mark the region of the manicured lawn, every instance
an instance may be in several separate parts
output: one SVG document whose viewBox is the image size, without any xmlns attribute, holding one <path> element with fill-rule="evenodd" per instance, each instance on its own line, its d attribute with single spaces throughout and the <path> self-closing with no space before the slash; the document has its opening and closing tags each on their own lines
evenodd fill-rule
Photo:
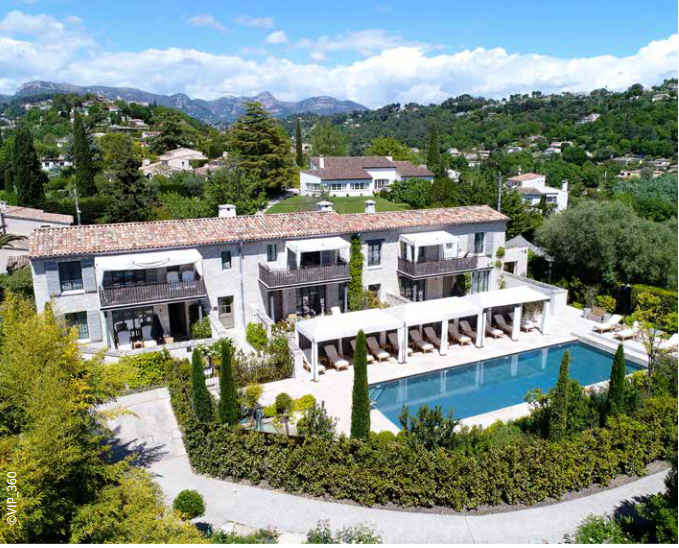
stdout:
<svg viewBox="0 0 679 548">
<path fill-rule="evenodd" d="M 342 214 L 364 212 L 365 208 L 364 202 L 369 199 L 375 200 L 376 204 L 376 211 L 391 211 L 408 209 L 407 204 L 403 204 L 391 202 L 381 197 L 376 196 L 374 197 L 336 197 L 330 199 L 334 204 L 335 211 Z M 316 203 L 318 199 L 313 197 L 293 196 L 282 201 L 272 206 L 266 213 L 285 213 L 305 211 L 317 211 Z"/>
</svg>

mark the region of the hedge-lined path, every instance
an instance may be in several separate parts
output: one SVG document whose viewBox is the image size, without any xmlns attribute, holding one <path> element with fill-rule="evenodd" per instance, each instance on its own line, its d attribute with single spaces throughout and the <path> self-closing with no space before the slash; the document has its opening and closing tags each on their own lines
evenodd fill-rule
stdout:
<svg viewBox="0 0 679 548">
<path fill-rule="evenodd" d="M 305 533 L 321 519 L 328 519 L 333 529 L 360 523 L 368 524 L 381 533 L 385 542 L 394 543 L 514 543 L 561 542 L 565 534 L 573 532 L 581 521 L 590 514 L 610 513 L 622 505 L 639 497 L 663 491 L 666 470 L 587 496 L 559 503 L 517 511 L 480 515 L 449 515 L 410 511 L 397 511 L 324 501 L 251 486 L 233 483 L 195 474 L 191 469 L 182 443 L 179 429 L 171 408 L 167 389 L 159 389 L 120 398 L 118 404 L 133 413 L 120 416 L 110 422 L 116 433 L 115 448 L 121 455 L 136 450 L 140 452 L 140 462 L 154 474 L 169 503 L 182 489 L 197 489 L 205 499 L 207 511 L 202 520 L 218 528 L 230 521 L 258 528 L 273 528 L 280 532 Z"/>
</svg>

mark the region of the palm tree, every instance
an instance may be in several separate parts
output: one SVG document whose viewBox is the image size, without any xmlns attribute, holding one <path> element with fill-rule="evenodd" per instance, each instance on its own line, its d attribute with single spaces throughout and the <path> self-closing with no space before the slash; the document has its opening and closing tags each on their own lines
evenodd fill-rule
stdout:
<svg viewBox="0 0 679 548">
<path fill-rule="evenodd" d="M 11 244 L 16 241 L 26 240 L 25 236 L 10 234 L 0 234 L 0 249 L 10 248 L 14 247 Z"/>
</svg>

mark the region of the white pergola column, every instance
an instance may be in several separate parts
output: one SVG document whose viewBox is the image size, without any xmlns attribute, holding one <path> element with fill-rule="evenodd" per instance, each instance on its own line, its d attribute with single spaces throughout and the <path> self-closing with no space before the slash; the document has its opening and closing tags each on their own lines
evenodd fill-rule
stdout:
<svg viewBox="0 0 679 548">
<path fill-rule="evenodd" d="M 399 342 L 398 357 L 398 363 L 405 363 L 407 360 L 407 352 L 408 340 L 407 327 L 403 326 L 398 329 L 397 334 L 397 338 Z"/>
<path fill-rule="evenodd" d="M 441 355 L 446 355 L 448 348 L 448 320 L 446 319 L 442 321 L 441 339 L 440 352 Z"/>
<path fill-rule="evenodd" d="M 313 381 L 318 381 L 318 346 L 315 340 L 313 340 L 312 343 L 311 355 L 312 367 L 312 377 Z"/>
<path fill-rule="evenodd" d="M 541 333 L 544 335 L 549 334 L 549 324 L 548 315 L 549 315 L 548 311 L 549 301 L 544 301 L 542 308 L 541 329 Z"/>
<path fill-rule="evenodd" d="M 274 323 L 276 321 L 275 314 L 275 299 L 274 294 L 273 292 L 269 292 L 269 305 L 270 317 Z"/>
<path fill-rule="evenodd" d="M 511 336 L 512 340 L 518 340 L 521 328 L 522 316 L 522 305 L 519 304 L 514 306 L 513 317 L 512 332 Z"/>
<path fill-rule="evenodd" d="M 111 348 L 111 336 L 107 319 L 107 312 L 102 310 L 100 320 L 104 337 L 104 341 L 107 348 Z"/>
<path fill-rule="evenodd" d="M 475 345 L 478 347 L 482 347 L 484 343 L 485 323 L 485 315 L 482 310 L 477 317 L 477 321 L 476 338 Z"/>
</svg>

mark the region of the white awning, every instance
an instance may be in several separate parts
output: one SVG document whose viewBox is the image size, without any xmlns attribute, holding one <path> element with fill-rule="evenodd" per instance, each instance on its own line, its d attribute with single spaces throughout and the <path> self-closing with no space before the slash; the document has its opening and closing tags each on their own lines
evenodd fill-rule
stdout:
<svg viewBox="0 0 679 548">
<path fill-rule="evenodd" d="M 388 309 L 387 312 L 402 321 L 408 326 L 428 324 L 452 319 L 476 316 L 483 310 L 467 300 L 468 297 L 450 297 L 428 301 L 412 302 Z"/>
<path fill-rule="evenodd" d="M 104 272 L 109 271 L 149 269 L 190 264 L 194 264 L 198 274 L 202 277 L 202 256 L 197 249 L 185 249 L 183 250 L 172 250 L 157 252 L 141 253 L 95 257 L 95 268 L 97 275 L 97 281 L 99 286 L 101 285 Z"/>
<path fill-rule="evenodd" d="M 547 301 L 551 299 L 549 296 L 525 286 L 519 286 L 510 288 L 474 294 L 464 297 L 467 301 L 481 308 L 485 309 L 516 305 L 527 303 Z"/>
<path fill-rule="evenodd" d="M 311 252 L 335 250 L 349 249 L 351 244 L 347 241 L 340 237 L 330 237 L 328 238 L 320 238 L 288 241 L 286 244 L 287 249 L 296 254 L 307 252 Z"/>
<path fill-rule="evenodd" d="M 296 325 L 296 330 L 313 343 L 318 343 L 335 339 L 355 337 L 359 330 L 363 330 L 366 335 L 379 332 L 398 329 L 404 326 L 403 321 L 381 309 L 371 309 L 361 311 L 351 312 L 335 315 L 323 316 L 308 320 L 299 321 Z"/>
<path fill-rule="evenodd" d="M 399 240 L 413 246 L 419 247 L 449 244 L 454 244 L 459 240 L 456 236 L 444 231 L 432 231 L 428 232 L 424 232 L 404 234 L 399 236 Z"/>
</svg>

